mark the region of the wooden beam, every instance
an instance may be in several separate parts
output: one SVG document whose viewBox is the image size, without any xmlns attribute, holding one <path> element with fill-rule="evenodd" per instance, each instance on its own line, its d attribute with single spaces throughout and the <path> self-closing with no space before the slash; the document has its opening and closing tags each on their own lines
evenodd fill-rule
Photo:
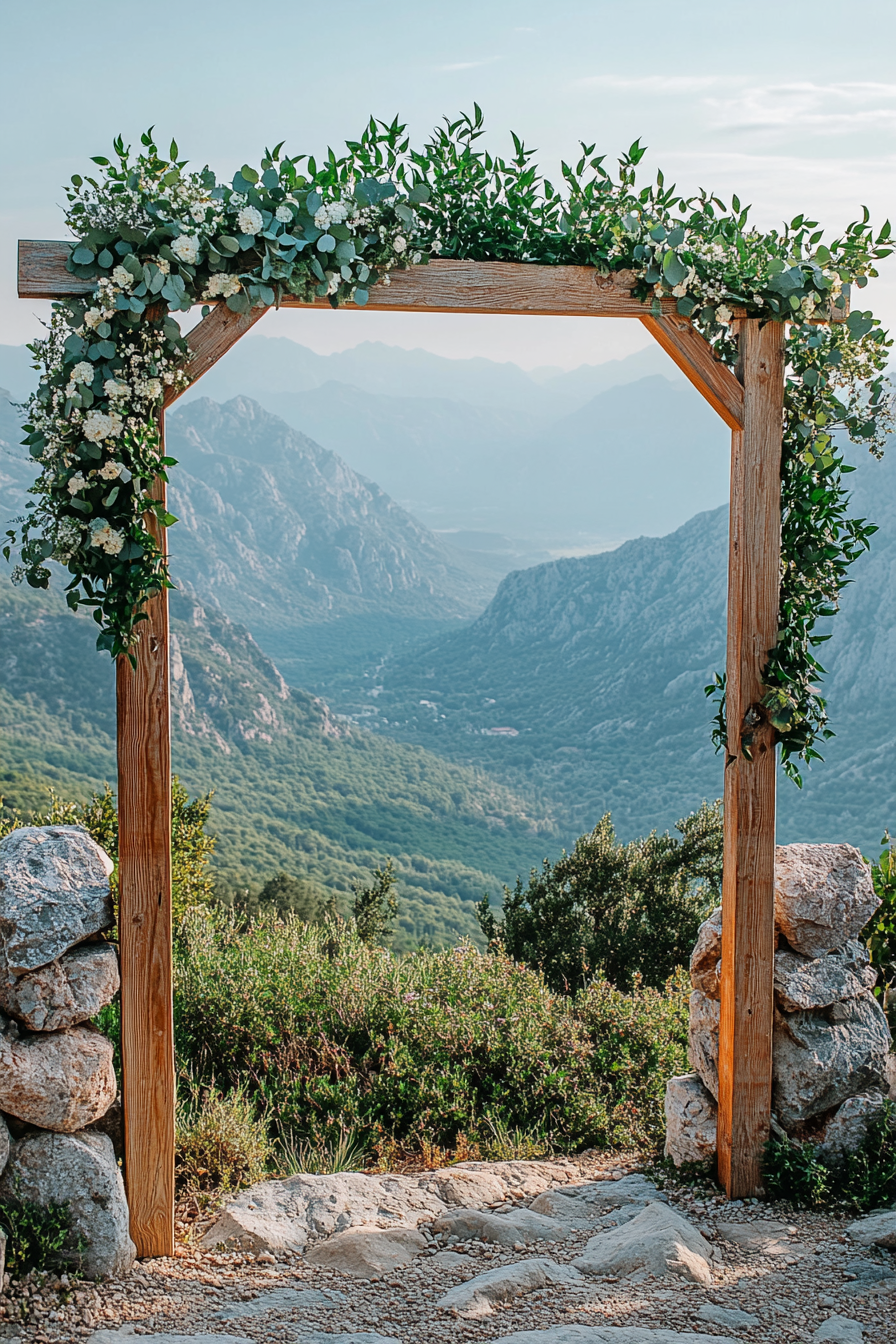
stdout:
<svg viewBox="0 0 896 1344">
<path fill-rule="evenodd" d="M 622 274 L 603 278 L 592 267 L 539 265 L 525 263 L 436 259 L 427 264 L 390 272 L 388 285 L 381 282 L 371 288 L 367 307 L 346 306 L 351 311 L 411 311 L 645 318 L 652 309 L 632 296 Z M 18 295 L 23 298 L 48 299 L 92 294 L 96 281 L 78 278 L 65 269 L 71 245 L 60 241 L 20 240 L 18 247 Z M 280 306 L 330 308 L 326 298 L 305 302 L 286 294 Z M 679 318 L 675 299 L 663 298 L 658 316 Z M 843 321 L 848 314 L 848 307 L 834 311 L 832 321 Z M 743 317 L 744 309 L 732 308 L 734 318 Z"/>
<path fill-rule="evenodd" d="M 733 432 L 729 548 L 727 667 L 728 764 L 725 771 L 722 963 L 719 1070 L 718 1158 L 720 1177 L 730 1198 L 752 1197 L 761 1191 L 761 1161 L 771 1122 L 774 928 L 775 787 L 776 755 L 772 728 L 760 702 L 763 694 L 762 674 L 777 632 L 781 525 L 780 507 L 784 364 L 784 329 L 780 323 L 742 322 L 740 338 L 744 388 L 744 429 Z M 749 737 L 751 760 L 741 753 Z"/>
<path fill-rule="evenodd" d="M 728 367 L 715 358 L 711 344 L 686 320 L 646 315 L 641 317 L 641 321 L 688 379 L 732 430 L 739 430 L 743 424 L 744 389 Z"/>
<path fill-rule="evenodd" d="M 171 845 L 171 776 L 167 592 L 148 601 L 134 670 L 126 658 L 119 658 L 117 666 L 119 852 L 119 917 L 125 1165 L 131 1234 L 140 1257 L 174 1254 L 174 1135 L 175 1089 L 172 1004 Z M 148 526 L 165 549 L 165 531 L 152 515 Z M 165 484 L 157 479 L 152 495 L 165 502 Z"/>
<path fill-rule="evenodd" d="M 213 309 L 186 337 L 190 355 L 184 369 L 192 384 L 210 369 L 236 342 L 244 334 L 270 310 L 265 308 L 258 308 L 244 314 L 234 313 L 222 304 Z M 165 407 L 171 405 L 182 393 L 167 389 L 164 400 Z"/>
</svg>

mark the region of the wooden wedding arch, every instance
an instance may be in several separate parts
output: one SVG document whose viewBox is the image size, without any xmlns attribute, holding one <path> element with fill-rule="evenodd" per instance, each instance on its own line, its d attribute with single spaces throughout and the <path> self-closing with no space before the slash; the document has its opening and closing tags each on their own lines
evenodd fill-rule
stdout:
<svg viewBox="0 0 896 1344">
<path fill-rule="evenodd" d="M 647 308 L 613 277 L 602 277 L 589 267 L 441 260 L 398 272 L 371 289 L 367 309 L 421 312 L 575 316 L 637 319 L 645 326 L 732 431 L 727 644 L 728 757 L 724 775 L 724 861 L 718 1141 L 719 1173 L 730 1198 L 749 1197 L 761 1190 L 760 1162 L 770 1126 L 772 1074 L 775 804 L 775 752 L 773 731 L 762 704 L 762 670 L 777 633 L 781 524 L 780 507 L 784 377 L 784 324 L 733 314 L 741 351 L 736 373 L 716 360 L 710 345 L 666 298 Z M 173 1254 L 175 1076 L 172 1025 L 170 743 L 167 594 L 149 601 L 135 671 L 125 657 L 117 661 L 117 685 L 121 998 L 125 1168 L 133 1238 L 142 1257 Z M 63 242 L 22 241 L 19 245 L 18 292 L 21 298 L 55 299 L 93 293 L 94 281 L 76 278 L 65 268 L 71 247 Z M 190 332 L 187 372 L 192 382 L 209 370 L 268 310 L 234 314 L 221 302 Z M 750 760 L 739 752 L 742 731 L 753 734 Z M 310 307 L 287 294 L 282 307 Z M 164 500 L 165 483 L 156 481 L 155 496 Z M 163 547 L 165 530 L 149 519 Z"/>
</svg>

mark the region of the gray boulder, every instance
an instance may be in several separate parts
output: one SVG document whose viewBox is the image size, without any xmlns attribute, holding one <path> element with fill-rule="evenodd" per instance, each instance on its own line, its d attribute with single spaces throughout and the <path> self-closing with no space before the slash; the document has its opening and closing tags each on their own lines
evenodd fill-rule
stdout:
<svg viewBox="0 0 896 1344">
<path fill-rule="evenodd" d="M 742 1344 L 742 1337 L 736 1339 L 732 1337 L 687 1330 L 681 1331 L 663 1328 L 653 1329 L 636 1326 L 607 1326 L 563 1325 L 553 1325 L 545 1330 L 525 1330 L 501 1337 L 490 1344 Z M 154 1344 L 150 1337 L 149 1344 Z"/>
<path fill-rule="evenodd" d="M 896 1207 L 888 1210 L 877 1210 L 862 1218 L 855 1221 L 848 1226 L 847 1231 L 853 1240 L 864 1246 L 877 1246 L 896 1251 Z"/>
<path fill-rule="evenodd" d="M 402 1227 L 383 1230 L 373 1227 L 354 1227 L 335 1234 L 317 1245 L 306 1257 L 308 1263 L 335 1270 L 352 1277 L 375 1280 L 409 1263 L 427 1247 L 428 1241 L 416 1228 Z"/>
<path fill-rule="evenodd" d="M 135 1247 L 129 1236 L 129 1218 L 123 1183 L 110 1140 L 103 1135 L 39 1133 L 26 1136 L 14 1144 L 7 1169 L 0 1181 L 0 1198 L 22 1198 L 39 1204 L 68 1203 L 72 1227 L 60 1257 L 91 1279 L 128 1273 L 135 1260 Z"/>
<path fill-rule="evenodd" d="M 654 1201 L 622 1227 L 600 1233 L 590 1239 L 584 1252 L 571 1263 L 585 1274 L 596 1276 L 653 1275 L 658 1278 L 677 1277 L 708 1285 L 713 1281 L 710 1266 L 712 1248 L 699 1231 L 688 1221 L 666 1205 Z"/>
<path fill-rule="evenodd" d="M 873 888 L 870 869 L 857 849 L 847 844 L 795 844 L 777 847 L 775 858 L 775 924 L 794 951 L 815 958 L 840 947 L 857 936 L 880 904 Z"/>
<path fill-rule="evenodd" d="M 96 1121 L 110 1106 L 116 1095 L 116 1082 L 113 1065 L 113 1047 L 111 1041 L 88 1024 L 53 1033 L 21 1033 L 11 1020 L 0 1017 L 0 1109 L 24 1122 L 59 1133 L 73 1133 Z"/>
<path fill-rule="evenodd" d="M 566 1237 L 567 1229 L 562 1223 L 527 1209 L 520 1209 L 504 1214 L 496 1214 L 473 1209 L 451 1210 L 431 1224 L 431 1232 L 446 1237 L 455 1237 L 458 1241 L 479 1240 L 506 1246 L 541 1240 L 560 1240 Z"/>
<path fill-rule="evenodd" d="M 777 1007 L 785 1013 L 828 1007 L 836 1003 L 856 998 L 875 986 L 877 974 L 871 966 L 867 949 L 858 941 L 848 941 L 843 948 L 816 958 L 807 957 L 782 948 L 775 954 L 774 985 Z"/>
<path fill-rule="evenodd" d="M 694 990 L 689 998 L 688 1061 L 714 1099 L 718 1099 L 719 1084 L 718 1073 L 720 1000 L 708 997 L 702 990 Z"/>
<path fill-rule="evenodd" d="M 7 1126 L 4 1120 L 0 1116 L 0 1176 L 5 1169 L 9 1158 L 11 1148 L 11 1137 Z M 2 1282 L 2 1276 L 0 1276 L 0 1282 Z"/>
<path fill-rule="evenodd" d="M 885 1087 L 885 1074 L 890 1046 L 890 1034 L 885 1015 L 872 994 L 866 990 L 860 997 L 832 1005 L 824 1014 L 805 1012 L 777 1016 L 773 1045 L 773 1107 L 781 1124 L 787 1128 L 842 1103 L 849 1097 L 872 1088 Z"/>
<path fill-rule="evenodd" d="M 47 964 L 87 937 L 110 927 L 114 921 L 109 881 L 113 862 L 82 828 L 73 826 L 17 827 L 0 842 L 0 963 L 15 975 Z"/>
<path fill-rule="evenodd" d="M 585 1226 L 620 1210 L 637 1212 L 651 1202 L 666 1198 L 660 1195 L 655 1184 L 638 1173 L 620 1179 L 586 1183 L 543 1192 L 530 1203 L 530 1211 L 572 1226 Z"/>
<path fill-rule="evenodd" d="M 722 909 L 718 906 L 700 926 L 696 943 L 690 959 L 690 974 L 693 988 L 701 991 L 710 998 L 717 1000 L 720 996 L 721 940 L 722 936 Z"/>
<path fill-rule="evenodd" d="M 106 943 L 84 943 L 71 949 L 47 965 L 19 975 L 0 969 L 0 1009 L 34 1031 L 54 1031 L 72 1026 L 92 1018 L 113 999 L 120 986 L 118 959 L 115 947 Z"/>
<path fill-rule="evenodd" d="M 839 1315 L 833 1315 L 823 1322 L 813 1334 L 811 1338 L 813 1344 L 862 1344 L 864 1333 L 864 1326 L 857 1320 Z"/>
<path fill-rule="evenodd" d="M 696 1072 L 671 1078 L 667 1084 L 664 1104 L 666 1125 L 665 1156 L 671 1157 L 676 1167 L 686 1163 L 709 1161 L 715 1155 L 717 1143 L 717 1104 Z"/>
<path fill-rule="evenodd" d="M 464 1319 L 480 1319 L 493 1313 L 494 1305 L 552 1285 L 565 1286 L 581 1284 L 583 1278 L 575 1269 L 560 1265 L 548 1258 L 533 1258 L 519 1261 L 513 1264 L 486 1271 L 449 1290 L 436 1304 L 440 1308 Z"/>
<path fill-rule="evenodd" d="M 869 1125 L 881 1115 L 884 1105 L 884 1095 L 878 1091 L 869 1091 L 847 1099 L 838 1109 L 826 1126 L 822 1141 L 817 1146 L 818 1155 L 830 1161 L 842 1159 L 847 1153 L 858 1151 L 867 1137 Z"/>
<path fill-rule="evenodd" d="M 761 1322 L 758 1316 L 738 1308 L 729 1308 L 710 1303 L 704 1303 L 696 1312 L 698 1319 L 703 1320 L 715 1325 L 739 1329 L 758 1328 Z"/>
</svg>

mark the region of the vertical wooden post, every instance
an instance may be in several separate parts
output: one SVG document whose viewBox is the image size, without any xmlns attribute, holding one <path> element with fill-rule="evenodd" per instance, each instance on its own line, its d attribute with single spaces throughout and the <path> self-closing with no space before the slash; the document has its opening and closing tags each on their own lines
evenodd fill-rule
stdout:
<svg viewBox="0 0 896 1344">
<path fill-rule="evenodd" d="M 784 325 L 750 319 L 741 324 L 740 343 L 744 393 L 744 427 L 732 435 L 727 656 L 728 763 L 725 770 L 723 914 L 719 1081 L 718 1156 L 720 1177 L 730 1198 L 750 1197 L 761 1191 L 761 1152 L 769 1134 L 772 1077 L 775 803 L 775 750 L 772 730 L 762 705 L 762 672 L 777 632 L 780 552 L 780 475 L 783 415 Z M 751 760 L 740 749 L 749 734 Z"/>
<path fill-rule="evenodd" d="M 123 1099 L 125 1130 L 125 1167 L 131 1234 L 140 1257 L 168 1256 L 174 1253 L 174 1116 L 175 1094 L 171 976 L 171 789 L 168 608 L 166 592 L 148 602 L 134 671 L 125 657 L 118 660 L 117 679 L 119 847 L 119 925 L 121 968 Z M 149 526 L 165 549 L 165 531 L 152 517 Z M 165 483 L 157 479 L 152 494 L 165 502 Z"/>
</svg>

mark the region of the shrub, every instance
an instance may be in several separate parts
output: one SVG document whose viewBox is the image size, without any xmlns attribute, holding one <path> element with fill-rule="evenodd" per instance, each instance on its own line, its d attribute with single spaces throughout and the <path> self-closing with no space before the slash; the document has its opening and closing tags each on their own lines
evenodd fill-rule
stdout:
<svg viewBox="0 0 896 1344">
<path fill-rule="evenodd" d="M 255 1105 L 240 1085 L 226 1094 L 220 1093 L 212 1083 L 203 1089 L 188 1079 L 183 1084 L 187 1094 L 179 1093 L 175 1120 L 176 1180 L 179 1189 L 192 1191 L 209 1190 L 235 1191 L 263 1178 L 273 1154 L 273 1148 L 265 1123 L 257 1117 Z"/>
<path fill-rule="evenodd" d="M 877 863 L 872 863 L 872 875 L 875 891 L 882 904 L 865 929 L 872 963 L 879 977 L 875 992 L 888 1016 L 892 1028 L 896 1028 L 896 845 L 892 844 L 890 834 L 886 831 L 880 843 L 885 847 Z"/>
<path fill-rule="evenodd" d="M 203 1084 L 232 1088 L 242 1083 L 272 1130 L 300 1144 L 333 1145 L 348 1131 L 373 1149 L 389 1138 L 411 1148 L 427 1143 L 456 1148 L 459 1134 L 486 1150 L 498 1134 L 523 1134 L 566 1151 L 590 1145 L 657 1143 L 663 1135 L 662 1096 L 666 1077 L 685 1068 L 686 987 L 681 979 L 662 990 L 637 987 L 629 995 L 598 981 L 574 1000 L 551 992 L 541 973 L 464 945 L 440 953 L 424 950 L 400 958 L 364 943 L 353 924 L 330 918 L 322 927 L 264 917 L 242 932 L 232 917 L 217 912 L 209 919 L 188 918 L 175 951 L 175 1028 L 178 1059 Z"/>
<path fill-rule="evenodd" d="M 359 936 L 363 942 L 369 945 L 386 945 L 391 941 L 394 923 L 398 913 L 398 907 L 393 859 L 388 858 L 384 869 L 374 869 L 372 884 L 366 887 L 359 883 L 353 885 L 354 898 L 352 912 Z"/>
<path fill-rule="evenodd" d="M 836 1161 L 820 1155 L 816 1145 L 791 1139 L 774 1138 L 767 1144 L 764 1165 L 764 1179 L 767 1191 L 772 1198 L 785 1199 L 798 1206 L 809 1207 L 839 1203 L 863 1211 L 887 1205 L 896 1197 L 896 1106 L 886 1101 L 880 1114 L 870 1125 L 860 1149 Z"/>
<path fill-rule="evenodd" d="M 23 1199 L 10 1199 L 0 1202 L 0 1227 L 7 1235 L 6 1258 L 6 1270 L 13 1279 L 20 1278 L 31 1270 L 44 1271 L 58 1268 L 61 1262 L 73 1262 L 76 1268 L 84 1245 L 78 1237 L 75 1247 L 70 1246 L 71 1218 L 68 1203 L 50 1203 L 46 1205 Z"/>
<path fill-rule="evenodd" d="M 323 917 L 326 899 L 322 891 L 311 881 L 300 879 L 281 871 L 261 885 L 245 880 L 235 881 L 221 875 L 216 876 L 213 891 L 214 901 L 223 908 L 233 910 L 245 924 L 265 912 L 282 917 L 292 915 L 305 922 L 317 922 Z"/>
<path fill-rule="evenodd" d="M 723 842 L 721 803 L 704 803 L 699 810 L 676 824 L 682 839 L 654 833 L 626 844 L 618 843 L 609 813 L 553 866 L 546 858 L 541 873 L 533 869 L 526 889 L 519 878 L 514 890 L 504 889 L 503 920 L 499 923 L 491 912 L 487 894 L 478 908 L 479 923 L 491 947 L 542 970 L 550 987 L 569 993 L 597 975 L 622 988 L 631 988 L 639 974 L 647 985 L 659 986 L 688 959 L 701 921 L 720 898 Z"/>
</svg>

